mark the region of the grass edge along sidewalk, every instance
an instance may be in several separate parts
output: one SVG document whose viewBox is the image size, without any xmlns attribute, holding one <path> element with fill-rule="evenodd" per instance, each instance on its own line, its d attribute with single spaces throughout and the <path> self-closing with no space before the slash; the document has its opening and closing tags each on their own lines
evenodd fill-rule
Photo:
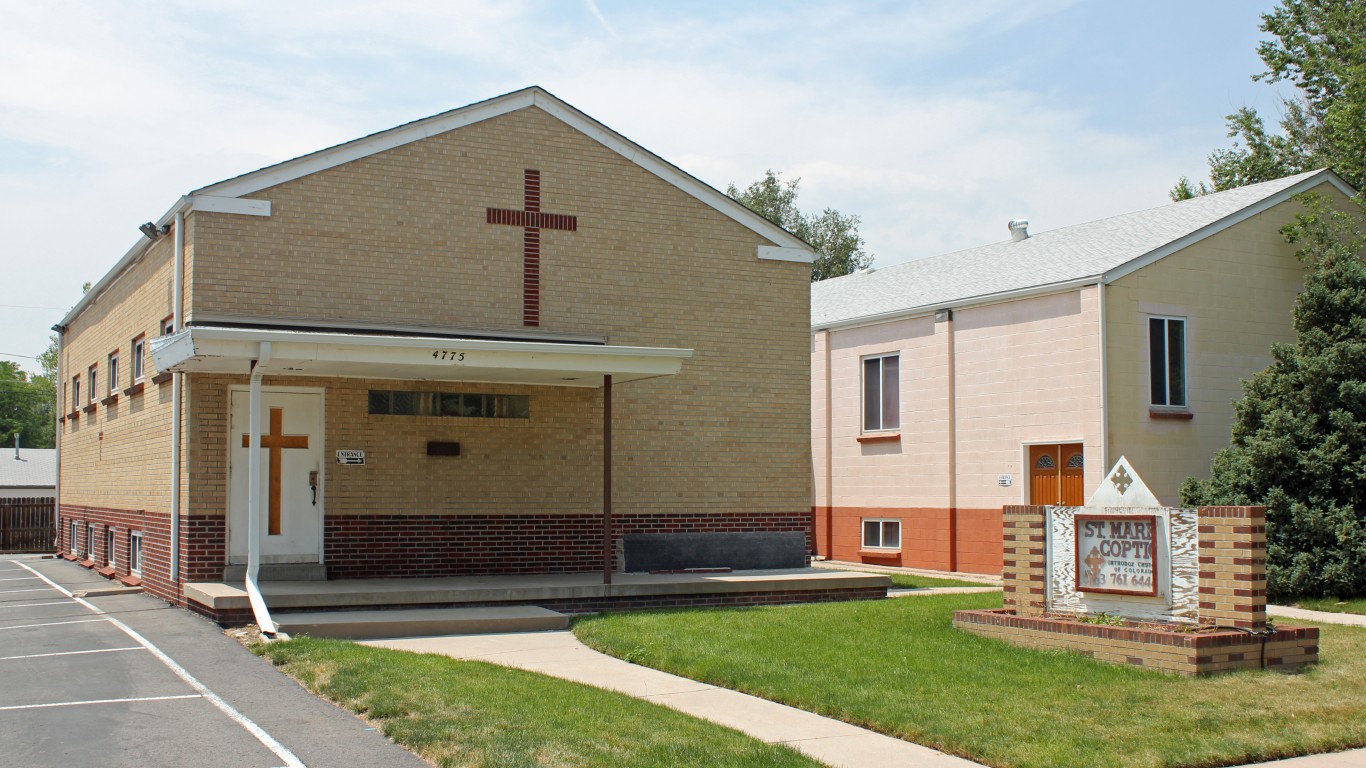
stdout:
<svg viewBox="0 0 1366 768">
<path fill-rule="evenodd" d="M 311 691 L 365 718 L 391 739 L 438 766 L 509 766 L 580 765 L 609 768 L 672 768 L 679 766 L 810 768 L 822 765 L 787 747 L 767 744 L 733 730 L 621 694 L 527 672 L 441 656 L 373 648 L 338 640 L 299 638 L 290 641 L 252 646 L 252 652 L 262 655 Z"/>
<path fill-rule="evenodd" d="M 1141 669 L 1101 664 L 1073 653 L 1028 650 L 951 629 L 953 609 L 1000 607 L 999 594 L 920 596 L 914 599 L 742 609 L 685 610 L 603 614 L 579 619 L 572 628 L 586 645 L 618 657 L 711 684 L 739 690 L 987 764 L 1014 768 L 1108 766 L 1136 768 L 1235 765 L 1366 746 L 1366 629 L 1322 625 L 1321 664 L 1295 674 L 1255 670 L 1205 678 L 1181 678 Z"/>
</svg>

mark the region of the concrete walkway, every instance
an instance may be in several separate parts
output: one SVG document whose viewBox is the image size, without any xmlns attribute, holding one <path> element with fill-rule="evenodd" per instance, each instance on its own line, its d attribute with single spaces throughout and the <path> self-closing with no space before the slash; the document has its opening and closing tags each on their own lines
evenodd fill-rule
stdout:
<svg viewBox="0 0 1366 768">
<path fill-rule="evenodd" d="M 1362 627 L 1366 627 L 1366 615 L 1317 611 L 1309 610 L 1283 606 L 1267 605 L 1267 613 L 1272 616 L 1297 619 L 1307 621 Z M 1365 761 L 1362 765 L 1366 765 Z"/>
<path fill-rule="evenodd" d="M 366 645 L 414 652 L 440 654 L 459 659 L 481 661 L 535 672 L 625 694 L 665 706 L 745 733 L 766 742 L 784 744 L 834 768 L 974 768 L 981 764 L 795 708 L 623 661 L 586 647 L 569 631 L 414 638 L 364 641 Z M 1366 748 L 1343 752 L 1305 756 L 1249 766 L 1243 768 L 1366 768 Z"/>
<path fill-rule="evenodd" d="M 522 669 L 614 691 L 657 703 L 740 731 L 766 742 L 786 745 L 835 768 L 975 768 L 979 764 L 795 708 L 622 661 L 586 647 L 569 631 L 522 634 L 481 635 L 365 641 L 365 645 L 417 652 L 442 654 L 460 659 L 476 660 Z"/>
</svg>

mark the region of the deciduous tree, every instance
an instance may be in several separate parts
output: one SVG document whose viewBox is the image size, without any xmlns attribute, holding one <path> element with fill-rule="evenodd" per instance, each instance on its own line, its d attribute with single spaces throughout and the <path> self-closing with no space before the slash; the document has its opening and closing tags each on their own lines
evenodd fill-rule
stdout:
<svg viewBox="0 0 1366 768">
<path fill-rule="evenodd" d="M 796 206 L 800 178 L 784 182 L 779 178 L 780 174 L 769 169 L 761 180 L 752 183 L 742 191 L 733 184 L 728 185 L 727 194 L 770 221 L 797 235 L 816 249 L 817 256 L 812 266 L 812 282 L 848 274 L 871 265 L 874 256 L 865 252 L 863 239 L 858 231 L 860 219 L 857 215 L 845 215 L 830 207 L 815 215 L 803 213 Z"/>
</svg>

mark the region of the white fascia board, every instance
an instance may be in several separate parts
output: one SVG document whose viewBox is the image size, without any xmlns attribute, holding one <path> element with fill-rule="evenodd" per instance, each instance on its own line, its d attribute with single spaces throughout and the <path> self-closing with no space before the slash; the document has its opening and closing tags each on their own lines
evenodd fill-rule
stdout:
<svg viewBox="0 0 1366 768">
<path fill-rule="evenodd" d="M 198 194 L 190 195 L 191 205 L 191 210 L 198 212 L 232 214 L 269 217 L 271 213 L 271 201 Z"/>
<path fill-rule="evenodd" d="M 810 245 L 725 195 L 581 112 L 539 87 L 528 88 L 397 127 L 199 189 L 193 194 L 229 197 L 239 197 L 410 143 L 529 107 L 535 106 L 746 227 L 785 247 L 812 251 Z"/>
<path fill-rule="evenodd" d="M 809 264 L 814 261 L 815 255 L 809 248 L 797 248 L 761 245 L 757 247 L 757 258 L 764 260 L 788 261 Z"/>
<path fill-rule="evenodd" d="M 96 300 L 125 270 L 138 261 L 155 242 L 141 235 L 137 241 L 112 268 L 91 287 L 62 319 L 58 325 L 67 326 L 88 306 Z M 167 225 L 174 221 L 175 214 L 189 210 L 189 198 L 183 195 L 154 223 L 159 227 Z"/>
<path fill-rule="evenodd" d="M 515 92 L 463 107 L 360 138 L 198 189 L 193 194 L 227 197 L 239 197 L 316 173 L 350 162 L 530 106 L 534 103 L 532 88 Z"/>
<path fill-rule="evenodd" d="M 367 336 L 283 331 L 191 327 L 173 335 L 153 340 L 149 346 L 158 371 L 169 370 L 186 363 L 191 371 L 204 361 L 215 361 L 213 370 L 248 370 L 250 361 L 258 357 L 261 342 L 270 342 L 272 348 L 268 371 L 284 373 L 310 370 L 291 366 L 318 363 L 327 370 L 344 371 L 352 364 L 352 374 L 362 366 L 382 365 L 391 378 L 432 379 L 434 368 L 449 372 L 450 381 L 462 379 L 462 375 L 487 370 L 539 372 L 550 371 L 651 377 L 678 374 L 684 360 L 693 357 L 693 350 L 687 349 L 474 340 L 440 338 Z M 450 353 L 432 361 L 437 352 Z M 590 381 L 576 386 L 597 386 Z"/>
<path fill-rule="evenodd" d="M 1085 286 L 1094 285 L 1100 280 L 1101 276 L 1094 275 L 1066 281 L 936 303 L 822 324 L 813 324 L 810 329 L 814 332 L 824 330 L 833 331 L 875 325 L 891 321 L 926 316 L 943 309 L 958 309 L 977 307 L 1046 295 L 1069 292 Z"/>
<path fill-rule="evenodd" d="M 1356 193 L 1347 183 L 1330 170 L 1324 169 L 1296 184 L 1161 247 L 1103 273 L 1103 281 L 1108 284 L 1183 249 L 1223 231 L 1288 200 L 1295 195 L 1305 192 L 1324 183 L 1329 183 L 1351 199 Z"/>
<path fill-rule="evenodd" d="M 812 252 L 811 246 L 791 233 L 755 213 L 745 206 L 621 135 L 542 89 L 533 88 L 535 104 L 550 114 L 747 228 L 784 247 Z"/>
</svg>

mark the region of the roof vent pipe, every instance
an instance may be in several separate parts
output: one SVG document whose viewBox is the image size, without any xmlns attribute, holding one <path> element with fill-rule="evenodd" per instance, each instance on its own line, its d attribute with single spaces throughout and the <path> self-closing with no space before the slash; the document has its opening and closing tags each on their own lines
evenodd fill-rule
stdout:
<svg viewBox="0 0 1366 768">
<path fill-rule="evenodd" d="M 1013 219 L 1008 222 L 1008 227 L 1011 234 L 1011 241 L 1016 242 L 1023 241 L 1029 237 L 1028 230 L 1029 223 L 1027 219 Z"/>
</svg>

